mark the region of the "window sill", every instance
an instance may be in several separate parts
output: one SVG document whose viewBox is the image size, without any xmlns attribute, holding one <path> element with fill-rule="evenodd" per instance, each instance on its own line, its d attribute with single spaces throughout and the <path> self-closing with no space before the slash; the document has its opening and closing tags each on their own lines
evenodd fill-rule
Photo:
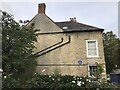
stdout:
<svg viewBox="0 0 120 90">
<path fill-rule="evenodd" d="M 88 59 L 97 58 L 99 58 L 99 56 L 87 56 Z"/>
</svg>

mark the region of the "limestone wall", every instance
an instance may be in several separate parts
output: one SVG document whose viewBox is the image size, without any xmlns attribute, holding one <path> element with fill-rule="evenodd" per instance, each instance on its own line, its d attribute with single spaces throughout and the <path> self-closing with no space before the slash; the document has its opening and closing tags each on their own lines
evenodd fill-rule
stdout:
<svg viewBox="0 0 120 90">
<path fill-rule="evenodd" d="M 69 41 L 70 42 L 62 46 L 58 47 L 53 50 L 42 55 L 37 58 L 38 66 L 36 68 L 37 71 L 41 73 L 43 72 L 41 71 L 45 69 L 46 74 L 50 74 L 55 73 L 56 68 L 59 72 L 60 73 L 64 75 L 64 74 L 77 75 L 88 75 L 88 64 L 95 64 L 96 62 L 103 65 L 105 67 L 103 48 L 103 44 L 102 39 L 101 32 L 98 31 L 94 32 L 83 32 L 71 33 L 67 33 L 49 34 L 45 34 L 39 35 L 38 40 L 37 44 L 36 42 L 37 50 L 36 48 L 35 52 L 38 52 L 45 49 L 46 48 L 53 45 L 52 49 L 53 48 L 57 46 L 53 46 L 60 41 L 61 43 L 57 45 L 58 46 L 63 44 Z M 96 40 L 98 41 L 98 45 L 99 57 L 95 58 L 87 58 L 86 44 L 86 40 Z M 78 64 L 78 60 L 82 59 L 82 65 L 80 65 Z M 107 77 L 105 76 L 106 71 L 104 69 L 103 77 Z M 63 41 L 61 42 L 61 38 Z M 51 48 L 48 49 L 49 51 Z"/>
</svg>

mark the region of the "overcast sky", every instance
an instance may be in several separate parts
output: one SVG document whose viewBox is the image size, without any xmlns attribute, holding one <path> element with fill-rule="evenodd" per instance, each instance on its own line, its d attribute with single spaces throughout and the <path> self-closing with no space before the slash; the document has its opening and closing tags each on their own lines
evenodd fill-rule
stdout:
<svg viewBox="0 0 120 90">
<path fill-rule="evenodd" d="M 77 21 L 83 23 L 95 26 L 101 28 L 105 29 L 105 31 L 112 31 L 116 34 L 118 34 L 118 2 L 46 2 L 46 13 L 52 20 L 56 22 L 57 21 L 69 21 L 70 18 L 75 17 L 76 17 Z M 37 13 L 38 8 L 38 4 L 42 2 L 0 2 L 0 10 L 9 12 L 10 13 L 14 15 L 14 17 L 17 21 L 22 20 L 31 20 Z"/>
</svg>

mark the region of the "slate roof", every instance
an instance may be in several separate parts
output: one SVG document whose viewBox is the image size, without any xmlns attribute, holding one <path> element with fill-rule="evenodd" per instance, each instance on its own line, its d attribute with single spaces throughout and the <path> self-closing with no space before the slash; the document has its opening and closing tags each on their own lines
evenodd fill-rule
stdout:
<svg viewBox="0 0 120 90">
<path fill-rule="evenodd" d="M 99 31 L 103 32 L 104 29 L 92 26 L 81 23 L 77 22 L 70 21 L 67 21 L 63 22 L 55 22 L 57 26 L 58 25 L 64 32 L 68 32 L 79 31 Z M 67 27 L 67 29 L 63 29 L 63 27 Z"/>
<path fill-rule="evenodd" d="M 109 74 L 120 74 L 120 69 L 113 69 L 111 73 Z"/>
</svg>

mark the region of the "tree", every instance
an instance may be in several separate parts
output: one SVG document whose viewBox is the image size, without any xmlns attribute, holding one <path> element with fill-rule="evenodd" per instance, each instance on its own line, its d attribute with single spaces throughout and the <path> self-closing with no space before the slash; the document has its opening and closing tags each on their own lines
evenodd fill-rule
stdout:
<svg viewBox="0 0 120 90">
<path fill-rule="evenodd" d="M 33 29 L 33 25 L 29 26 L 29 27 L 24 25 L 20 26 L 20 24 L 15 21 L 12 15 L 9 14 L 5 12 L 2 12 L 2 22 L 3 20 L 2 27 L 2 55 L 3 77 L 5 77 L 3 82 L 3 86 L 6 85 L 10 85 L 6 83 L 10 83 L 7 80 L 7 78 L 12 78 L 16 80 L 20 80 L 20 78 L 23 84 L 24 80 L 23 82 L 22 80 L 27 78 L 33 70 L 35 68 L 33 68 L 36 64 L 35 58 L 32 55 L 34 47 L 35 49 L 34 42 L 35 42 L 38 40 L 36 39 L 38 34 L 37 35 L 37 30 L 35 30 Z M 5 79 L 6 81 L 8 82 L 5 82 Z M 26 75 L 27 77 L 24 76 Z"/>
<path fill-rule="evenodd" d="M 111 69 L 116 69 L 120 68 L 120 63 L 119 65 L 120 61 L 120 56 L 119 58 L 120 52 L 120 39 L 118 38 L 117 37 L 115 34 L 114 35 L 112 31 L 104 33 L 103 34 L 103 42 L 104 44 L 105 58 L 107 70 L 107 73 L 109 73 L 113 70 Z"/>
</svg>

